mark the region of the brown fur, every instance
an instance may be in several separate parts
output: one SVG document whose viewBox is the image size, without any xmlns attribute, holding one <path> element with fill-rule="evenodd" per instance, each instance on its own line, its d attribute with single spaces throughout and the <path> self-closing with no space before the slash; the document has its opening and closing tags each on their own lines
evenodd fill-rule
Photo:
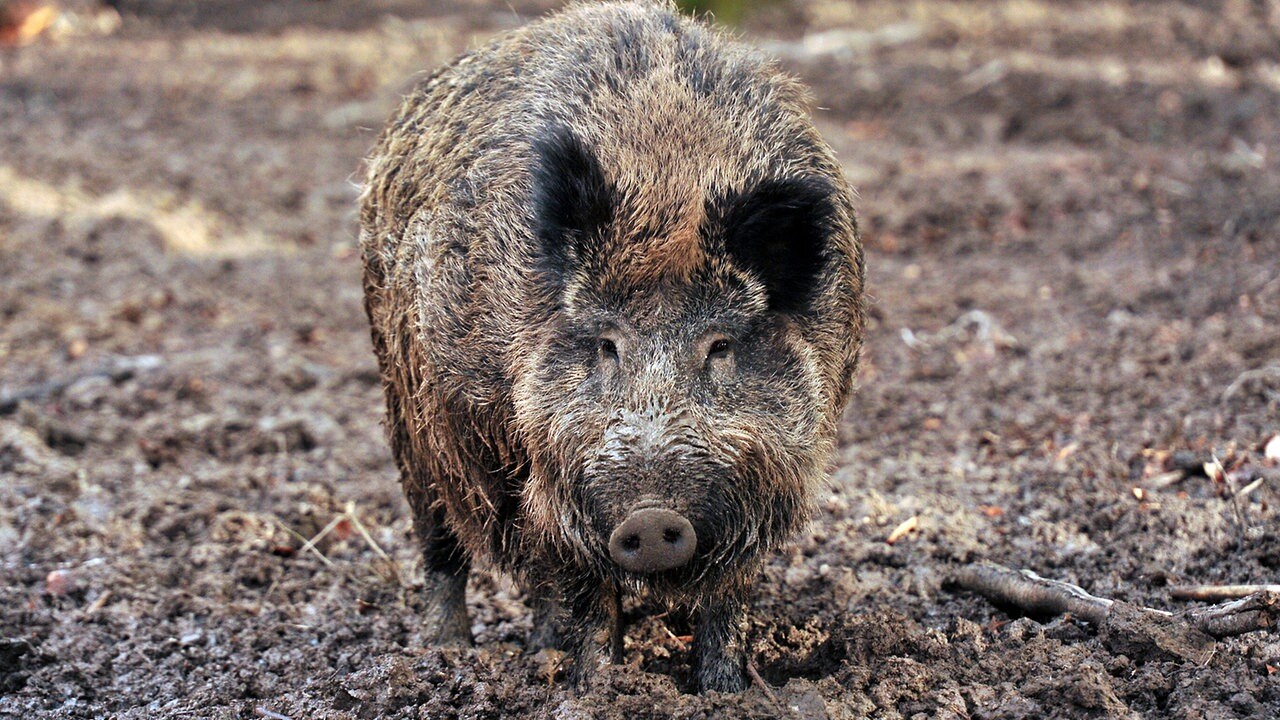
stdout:
<svg viewBox="0 0 1280 720">
<path fill-rule="evenodd" d="M 580 4 L 472 52 L 432 75 L 402 104 L 371 155 L 361 214 L 367 309 L 386 392 L 390 440 L 426 554 L 437 640 L 468 640 L 460 588 L 470 558 L 486 559 L 568 605 L 578 678 L 590 669 L 591 635 L 600 632 L 619 591 L 641 591 L 706 613 L 709 638 L 696 652 L 701 687 L 741 688 L 741 639 L 734 629 L 744 593 L 762 558 L 803 524 L 852 384 L 863 330 L 862 257 L 850 192 L 837 163 L 808 120 L 804 89 L 751 51 L 655 2 Z M 829 191 L 821 264 L 802 309 L 777 312 L 769 282 L 728 255 L 718 213 L 755 185 L 774 178 L 818 178 Z M 611 214 L 601 231 L 568 247 L 555 269 L 539 233 L 537 139 L 562 126 L 590 153 L 610 187 Z M 656 498 L 704 525 L 708 544 L 687 572 L 652 578 L 630 577 L 607 560 L 608 529 L 642 498 Z M 722 315 L 751 330 L 754 344 L 714 361 L 706 356 Z M 616 363 L 572 350 L 600 324 L 619 347 Z"/>
</svg>

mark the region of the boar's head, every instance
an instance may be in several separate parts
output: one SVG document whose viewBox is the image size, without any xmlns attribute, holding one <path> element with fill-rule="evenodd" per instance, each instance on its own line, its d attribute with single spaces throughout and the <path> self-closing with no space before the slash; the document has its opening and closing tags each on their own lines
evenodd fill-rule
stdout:
<svg viewBox="0 0 1280 720">
<path fill-rule="evenodd" d="M 515 346 L 515 430 L 529 457 L 529 477 L 522 499 L 532 526 L 528 535 L 547 544 L 554 562 L 571 563 L 622 586 L 648 589 L 674 600 L 692 600 L 754 570 L 762 553 L 774 549 L 807 519 L 809 500 L 831 449 L 834 403 L 842 403 L 848 386 L 823 362 L 832 332 L 822 317 L 851 262 L 832 239 L 854 231 L 845 187 L 822 172 L 790 168 L 708 172 L 705 177 L 666 179 L 662 196 L 648 191 L 654 173 L 636 180 L 635 173 L 606 173 L 595 153 L 568 128 L 546 131 L 532 146 L 533 265 L 545 304 L 537 330 Z"/>
</svg>

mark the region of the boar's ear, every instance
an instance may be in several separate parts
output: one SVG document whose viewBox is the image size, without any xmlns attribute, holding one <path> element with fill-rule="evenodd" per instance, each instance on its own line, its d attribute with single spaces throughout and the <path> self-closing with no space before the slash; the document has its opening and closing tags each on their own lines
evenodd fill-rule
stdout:
<svg viewBox="0 0 1280 720">
<path fill-rule="evenodd" d="M 536 235 L 550 269 L 562 273 L 571 262 L 581 259 L 586 241 L 598 233 L 611 218 L 613 189 L 606 179 L 597 158 L 567 127 L 554 126 L 542 133 L 533 143 L 533 206 Z"/>
<path fill-rule="evenodd" d="M 725 251 L 739 266 L 761 279 L 765 285 L 770 310 L 786 313 L 804 312 L 812 301 L 818 277 L 824 266 L 835 206 L 833 199 L 835 190 L 829 181 L 820 177 L 801 177 L 765 181 L 728 200 L 717 213 L 725 241 Z"/>
</svg>

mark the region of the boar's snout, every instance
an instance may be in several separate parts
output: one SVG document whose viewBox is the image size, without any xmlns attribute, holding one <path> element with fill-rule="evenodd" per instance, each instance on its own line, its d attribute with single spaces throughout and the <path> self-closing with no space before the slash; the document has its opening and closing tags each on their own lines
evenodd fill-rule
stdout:
<svg viewBox="0 0 1280 720">
<path fill-rule="evenodd" d="M 697 543 L 696 534 L 689 520 L 674 511 L 660 508 L 644 508 L 631 513 L 611 534 L 609 548 L 612 559 L 626 571 L 638 573 L 655 573 L 683 566 L 693 557 Z"/>
</svg>

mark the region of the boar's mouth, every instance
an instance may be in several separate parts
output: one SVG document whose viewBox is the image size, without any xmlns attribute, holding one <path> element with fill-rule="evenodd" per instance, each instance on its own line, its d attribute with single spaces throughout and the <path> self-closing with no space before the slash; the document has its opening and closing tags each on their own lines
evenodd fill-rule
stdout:
<svg viewBox="0 0 1280 720">
<path fill-rule="evenodd" d="M 694 498 L 661 498 L 648 494 L 623 500 L 588 490 L 601 487 L 583 472 L 572 481 L 560 483 L 560 509 L 556 514 L 560 549 L 554 555 L 562 561 L 569 561 L 603 581 L 672 600 L 695 601 L 714 592 L 725 579 L 751 570 L 784 529 L 778 519 L 792 509 L 786 498 L 760 492 L 767 485 L 749 472 L 744 476 L 725 467 L 712 478 L 682 484 Z M 629 570 L 616 562 L 609 547 L 615 530 L 635 511 L 663 507 L 686 517 L 696 536 L 696 547 L 687 562 L 679 566 L 641 571 Z"/>
</svg>

